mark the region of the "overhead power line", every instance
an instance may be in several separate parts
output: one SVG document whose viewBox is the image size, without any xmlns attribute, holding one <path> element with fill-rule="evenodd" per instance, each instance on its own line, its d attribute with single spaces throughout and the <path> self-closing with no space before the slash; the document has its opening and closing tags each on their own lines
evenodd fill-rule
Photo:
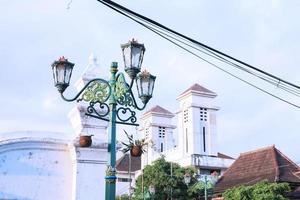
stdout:
<svg viewBox="0 0 300 200">
<path fill-rule="evenodd" d="M 300 106 L 288 101 L 265 90 L 235 75 L 211 62 L 197 54 L 188 48 L 190 48 L 197 51 L 214 58 L 242 71 L 250 74 L 268 83 L 289 93 L 299 97 L 300 95 L 300 87 L 264 71 L 232 57 L 213 48 L 203 44 L 197 41 L 175 31 L 157 22 L 130 10 L 112 1 L 104 0 L 96 0 L 110 8 L 143 26 L 153 32 L 184 50 L 224 72 L 255 88 L 269 95 L 289 104 L 298 108 L 300 108 Z M 181 46 L 185 45 L 186 47 Z"/>
</svg>

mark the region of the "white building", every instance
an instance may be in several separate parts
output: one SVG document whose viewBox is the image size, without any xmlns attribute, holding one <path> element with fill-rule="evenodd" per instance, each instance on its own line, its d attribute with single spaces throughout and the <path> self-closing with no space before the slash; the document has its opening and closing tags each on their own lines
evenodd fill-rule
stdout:
<svg viewBox="0 0 300 200">
<path fill-rule="evenodd" d="M 27 131 L 11 133 L 0 133 L 0 199 L 45 200 L 51 200 L 55 199 L 62 200 L 89 200 L 104 199 L 105 189 L 105 173 L 108 155 L 107 150 L 107 122 L 85 116 L 86 103 L 80 102 L 73 108 L 69 114 L 70 119 L 75 131 L 72 133 L 65 133 L 37 132 Z M 97 60 L 92 55 L 89 59 L 89 65 L 81 78 L 75 84 L 78 90 L 88 81 L 96 76 L 101 72 L 97 64 Z M 94 135 L 92 145 L 86 149 L 79 146 L 79 135 Z"/>
<path fill-rule="evenodd" d="M 0 134 L 0 199 L 49 200 L 56 199 L 85 200 L 104 199 L 105 187 L 105 173 L 108 155 L 107 150 L 108 145 L 107 138 L 107 132 L 108 122 L 86 116 L 87 103 L 80 100 L 68 114 L 75 133 L 65 133 L 33 132 L 29 131 Z M 178 96 L 179 108 L 178 112 L 171 112 L 159 106 L 150 109 L 141 117 L 141 131 L 145 137 L 152 140 L 155 145 L 152 149 L 149 145 L 147 153 L 142 156 L 142 160 L 137 158 L 131 159 L 131 172 L 129 177 L 129 155 L 122 156 L 117 163 L 118 174 L 117 189 L 117 194 L 128 192 L 130 176 L 133 180 L 139 173 L 139 169 L 152 162 L 163 154 L 168 161 L 176 162 L 183 166 L 192 165 L 200 169 L 200 173 L 209 174 L 213 171 L 223 172 L 234 160 L 218 152 L 216 142 L 217 138 L 216 119 L 218 109 L 214 104 L 215 93 L 196 84 Z M 79 91 L 86 82 L 105 72 L 98 66 L 96 57 L 90 56 L 88 66 L 83 75 L 75 84 Z M 93 141 L 91 147 L 83 148 L 79 146 L 79 138 L 83 135 L 93 135 Z M 177 122 L 174 126 L 171 121 L 177 117 Z"/>
<path fill-rule="evenodd" d="M 154 148 L 149 149 L 142 157 L 142 168 L 146 165 L 150 164 L 155 160 L 163 155 L 165 156 L 166 160 L 178 163 L 182 166 L 194 166 L 199 169 L 201 174 L 210 174 L 215 171 L 220 174 L 231 165 L 234 160 L 230 157 L 218 152 L 217 141 L 217 112 L 219 108 L 215 106 L 214 100 L 217 95 L 213 92 L 197 84 L 195 84 L 178 96 L 177 100 L 179 101 L 179 109 L 175 114 L 159 106 L 154 107 L 145 113 L 141 118 L 143 126 L 141 130 L 146 138 L 150 140 L 154 143 Z M 177 122 L 176 126 L 172 124 L 172 119 L 176 116 L 177 118 Z"/>
</svg>

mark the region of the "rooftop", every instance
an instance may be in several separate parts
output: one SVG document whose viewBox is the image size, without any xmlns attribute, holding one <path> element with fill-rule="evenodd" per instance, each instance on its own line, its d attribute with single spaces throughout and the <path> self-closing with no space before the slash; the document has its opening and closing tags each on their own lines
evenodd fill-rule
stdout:
<svg viewBox="0 0 300 200">
<path fill-rule="evenodd" d="M 220 193 L 226 190 L 226 189 L 241 185 L 251 185 L 263 180 L 267 180 L 271 182 L 287 182 L 300 185 L 300 170 L 298 166 L 273 146 L 262 148 L 257 150 L 244 153 L 241 153 L 234 163 L 230 166 L 217 183 L 215 187 L 215 192 Z"/>
<path fill-rule="evenodd" d="M 215 96 L 216 96 L 216 93 L 196 83 L 189 88 L 179 95 L 180 96 L 190 91 L 201 93 L 205 94 L 209 94 Z"/>
<path fill-rule="evenodd" d="M 118 171 L 123 171 L 128 172 L 129 170 L 129 154 L 124 154 L 121 158 L 117 160 L 116 165 L 117 172 Z M 131 156 L 131 171 L 134 172 L 141 169 L 141 157 L 135 157 Z"/>
<path fill-rule="evenodd" d="M 145 115 L 149 113 L 156 113 L 163 114 L 172 115 L 174 114 L 169 111 L 165 109 L 158 105 L 157 105 L 153 107 L 142 115 Z"/>
</svg>

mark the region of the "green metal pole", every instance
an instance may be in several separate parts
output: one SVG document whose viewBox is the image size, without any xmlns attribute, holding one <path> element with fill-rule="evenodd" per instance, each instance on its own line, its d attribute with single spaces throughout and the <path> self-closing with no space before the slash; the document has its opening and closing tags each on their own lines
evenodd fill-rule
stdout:
<svg viewBox="0 0 300 200">
<path fill-rule="evenodd" d="M 117 62 L 113 62 L 110 69 L 111 73 L 110 85 L 112 90 L 111 91 L 111 95 L 109 99 L 110 109 L 110 116 L 108 140 L 108 164 L 109 164 L 106 172 L 105 183 L 106 186 L 105 191 L 105 200 L 115 200 L 116 188 L 116 170 L 115 166 L 116 162 L 116 107 L 117 103 L 115 97 L 116 74 L 118 70 L 118 66 Z"/>
<path fill-rule="evenodd" d="M 208 198 L 207 193 L 207 176 L 205 175 L 204 179 L 205 177 L 205 192 L 204 190 L 205 194 L 205 200 L 209 199 Z"/>
</svg>

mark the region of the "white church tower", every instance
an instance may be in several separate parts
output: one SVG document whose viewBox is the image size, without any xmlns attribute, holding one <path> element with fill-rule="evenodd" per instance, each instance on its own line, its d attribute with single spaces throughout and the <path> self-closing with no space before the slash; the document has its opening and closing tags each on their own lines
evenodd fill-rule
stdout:
<svg viewBox="0 0 300 200">
<path fill-rule="evenodd" d="M 141 130 L 143 134 L 145 139 L 150 143 L 147 147 L 147 151 L 143 154 L 142 159 L 142 169 L 146 165 L 150 164 L 160 155 L 164 152 L 170 149 L 174 148 L 175 144 L 174 141 L 173 130 L 177 127 L 172 124 L 172 119 L 175 115 L 169 111 L 157 105 L 145 113 L 143 115 L 141 119 L 143 123 L 143 126 Z"/>
<path fill-rule="evenodd" d="M 195 84 L 182 93 L 177 99 L 179 102 L 179 110 L 178 114 L 179 126 L 178 134 L 179 138 L 179 145 L 183 151 L 183 154 L 189 154 L 187 155 L 195 154 L 217 156 L 217 147 L 216 142 L 217 138 L 216 121 L 216 112 L 219 108 L 215 107 L 214 99 L 217 95 L 213 92 L 203 87 L 198 84 Z"/>
<path fill-rule="evenodd" d="M 142 118 L 143 126 L 141 130 L 146 139 L 152 140 L 155 146 L 147 150 L 147 153 L 144 154 L 142 158 L 142 169 L 146 165 L 151 163 L 163 155 L 167 161 L 175 162 L 185 167 L 188 166 L 193 166 L 197 168 L 201 174 L 211 175 L 214 172 L 221 174 L 233 163 L 234 159 L 218 152 L 217 145 L 217 127 L 216 122 L 218 107 L 215 106 L 215 98 L 217 94 L 197 84 L 195 84 L 178 96 L 177 100 L 179 101 L 179 109 L 176 113 L 178 122 L 176 126 L 172 125 L 172 118 L 176 116 L 169 111 L 159 106 L 156 106 L 145 113 Z M 175 139 L 175 135 L 178 137 Z"/>
</svg>

